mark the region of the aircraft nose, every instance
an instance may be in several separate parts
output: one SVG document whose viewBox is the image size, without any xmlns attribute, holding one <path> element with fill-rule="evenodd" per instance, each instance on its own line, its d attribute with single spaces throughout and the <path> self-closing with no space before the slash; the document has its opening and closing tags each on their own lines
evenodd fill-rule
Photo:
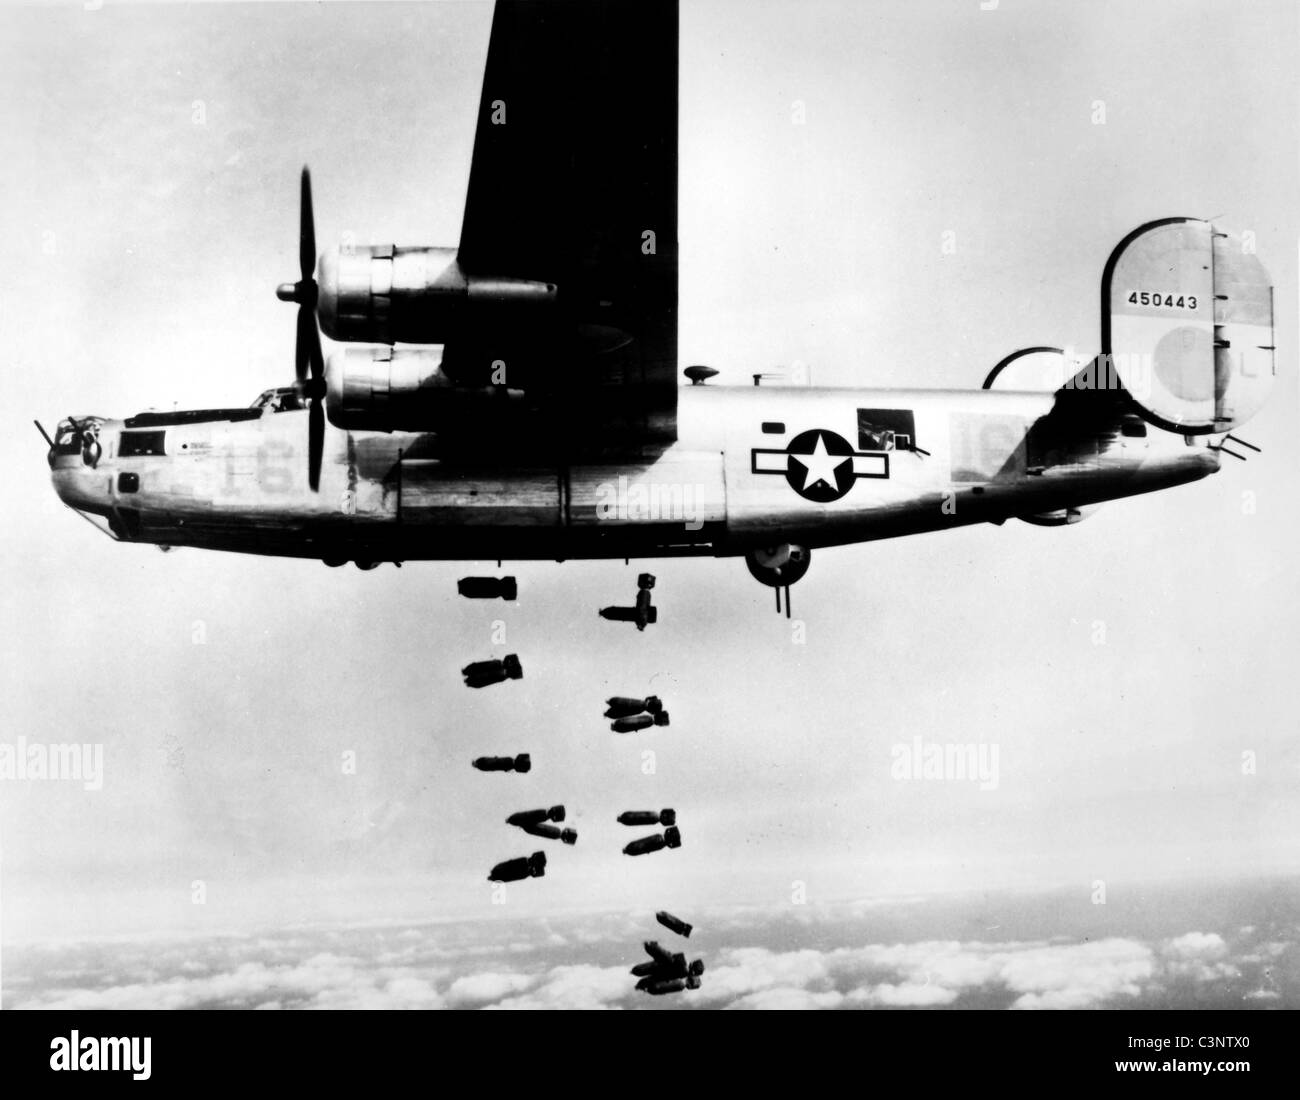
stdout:
<svg viewBox="0 0 1300 1100">
<path fill-rule="evenodd" d="M 111 473 L 101 465 L 105 449 L 105 433 L 111 430 L 107 421 L 98 417 L 69 417 L 60 422 L 47 456 L 54 490 L 62 502 L 80 511 L 104 515 L 111 510 Z"/>
<path fill-rule="evenodd" d="M 51 475 L 54 490 L 62 502 L 80 510 L 105 511 L 108 502 L 106 489 L 102 483 L 103 479 L 88 468 L 70 466 L 56 456 Z"/>
<path fill-rule="evenodd" d="M 56 494 L 63 503 L 70 503 L 70 498 L 73 494 L 73 481 L 72 476 L 68 470 L 60 468 L 55 465 L 53 453 L 50 458 L 52 484 Z"/>
</svg>

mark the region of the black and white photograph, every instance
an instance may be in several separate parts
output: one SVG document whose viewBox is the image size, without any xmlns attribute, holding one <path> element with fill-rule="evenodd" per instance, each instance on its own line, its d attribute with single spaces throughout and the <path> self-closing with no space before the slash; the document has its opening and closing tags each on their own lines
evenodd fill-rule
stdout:
<svg viewBox="0 0 1300 1100">
<path fill-rule="evenodd" d="M 1091 1056 L 1109 1075 L 1249 1073 L 1251 1021 L 1300 1006 L 1300 742 L 1292 697 L 1300 638 L 1296 345 L 1300 214 L 1300 10 L 1289 0 L 917 0 L 465 0 L 230 3 L 82 1 L 0 7 L 0 297 L 6 485 L 0 750 L 0 1005 L 85 1023 L 36 1053 L 49 1069 L 149 1078 L 148 1047 L 102 1041 L 134 1009 L 863 1010 L 949 1018 L 1099 1009 L 1132 1039 Z M 1215 1025 L 1144 1026 L 1134 1009 L 1214 1013 Z"/>
</svg>

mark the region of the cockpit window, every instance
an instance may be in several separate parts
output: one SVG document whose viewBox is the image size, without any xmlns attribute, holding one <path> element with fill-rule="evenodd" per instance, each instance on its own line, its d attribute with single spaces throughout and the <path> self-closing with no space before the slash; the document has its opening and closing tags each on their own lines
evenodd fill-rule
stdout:
<svg viewBox="0 0 1300 1100">
<path fill-rule="evenodd" d="M 253 408 L 275 413 L 302 409 L 306 407 L 299 391 L 296 387 L 282 387 L 265 391 L 254 401 Z"/>
<path fill-rule="evenodd" d="M 122 431 L 118 451 L 119 457 L 150 456 L 165 455 L 165 431 Z"/>
</svg>

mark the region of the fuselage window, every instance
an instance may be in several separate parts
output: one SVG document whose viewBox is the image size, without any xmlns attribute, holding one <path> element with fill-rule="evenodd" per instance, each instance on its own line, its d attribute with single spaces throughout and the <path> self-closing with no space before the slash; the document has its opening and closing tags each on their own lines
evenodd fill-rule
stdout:
<svg viewBox="0 0 1300 1100">
<path fill-rule="evenodd" d="M 763 422 L 761 426 L 762 432 L 766 434 L 785 434 L 785 424 L 782 422 Z"/>
<path fill-rule="evenodd" d="M 910 410 L 886 409 L 859 409 L 857 413 L 858 419 L 858 450 L 863 451 L 911 451 L 917 448 L 914 413 Z"/>
<path fill-rule="evenodd" d="M 159 431 L 124 431 L 121 435 L 118 453 L 119 457 L 157 456 L 165 454 L 164 446 L 165 432 Z"/>
</svg>

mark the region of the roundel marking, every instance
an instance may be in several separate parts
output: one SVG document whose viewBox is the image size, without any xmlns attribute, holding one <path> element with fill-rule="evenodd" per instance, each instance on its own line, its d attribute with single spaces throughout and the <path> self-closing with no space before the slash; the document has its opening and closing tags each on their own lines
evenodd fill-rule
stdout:
<svg viewBox="0 0 1300 1100">
<path fill-rule="evenodd" d="M 814 502 L 827 503 L 841 499 L 854 484 L 855 476 L 853 458 L 855 452 L 850 443 L 838 434 L 824 429 L 814 429 L 797 434 L 787 446 L 788 461 L 786 475 L 788 483 L 801 496 Z"/>
</svg>

